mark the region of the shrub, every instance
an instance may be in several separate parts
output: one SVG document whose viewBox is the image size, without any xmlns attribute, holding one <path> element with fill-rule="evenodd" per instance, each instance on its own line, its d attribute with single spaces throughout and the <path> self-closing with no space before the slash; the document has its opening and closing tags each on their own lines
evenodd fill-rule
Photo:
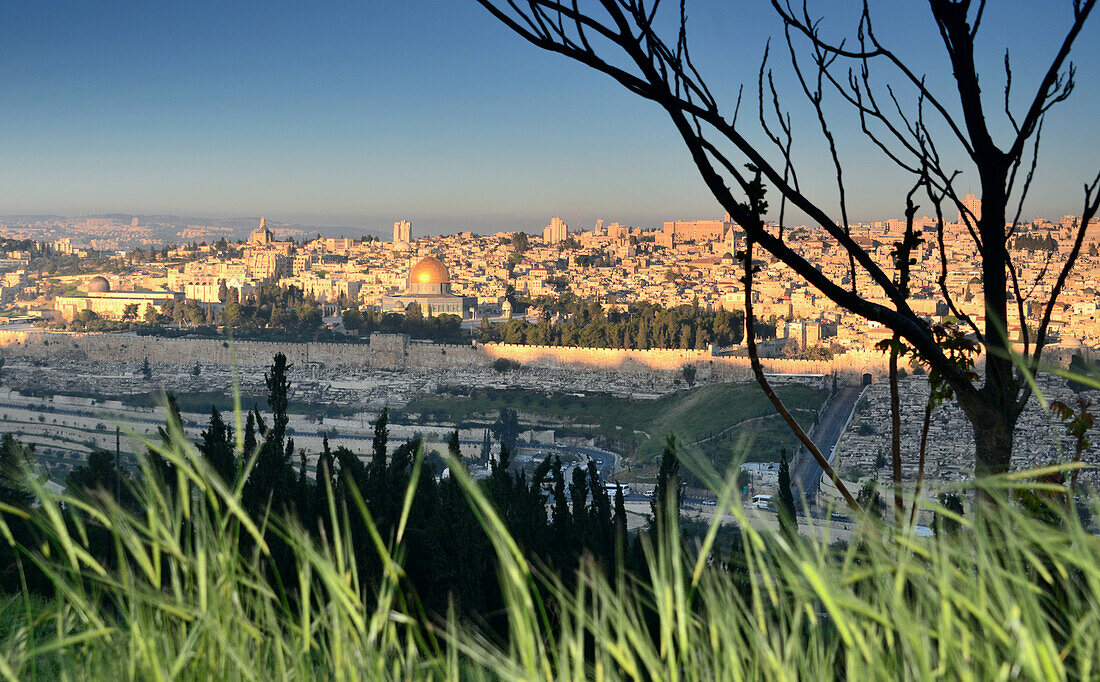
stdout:
<svg viewBox="0 0 1100 682">
<path fill-rule="evenodd" d="M 492 362 L 492 368 L 499 373 L 505 373 L 511 371 L 518 370 L 521 366 L 520 362 L 507 358 L 498 358 Z"/>
</svg>

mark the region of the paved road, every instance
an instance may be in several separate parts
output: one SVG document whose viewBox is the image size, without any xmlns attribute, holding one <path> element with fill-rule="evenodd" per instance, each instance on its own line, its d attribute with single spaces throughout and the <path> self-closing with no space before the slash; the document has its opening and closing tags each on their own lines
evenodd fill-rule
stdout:
<svg viewBox="0 0 1100 682">
<path fill-rule="evenodd" d="M 600 448 L 559 444 L 526 444 L 517 442 L 516 454 L 530 454 L 535 455 L 556 453 L 561 454 L 571 454 L 578 457 L 582 462 L 590 459 L 596 462 L 601 479 L 605 481 L 621 469 L 621 455 Z"/>
<path fill-rule="evenodd" d="M 840 387 L 826 408 L 813 435 L 814 442 L 833 465 L 835 446 L 853 410 L 862 389 L 858 387 Z M 804 447 L 799 450 L 791 468 L 792 483 L 796 493 L 800 491 L 812 493 L 817 490 L 823 471 L 808 450 Z"/>
</svg>

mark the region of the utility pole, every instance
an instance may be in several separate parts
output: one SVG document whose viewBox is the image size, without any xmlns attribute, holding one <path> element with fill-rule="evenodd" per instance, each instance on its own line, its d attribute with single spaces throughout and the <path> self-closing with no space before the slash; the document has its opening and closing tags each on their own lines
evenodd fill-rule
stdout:
<svg viewBox="0 0 1100 682">
<path fill-rule="evenodd" d="M 120 454 L 120 427 L 116 425 L 116 456 L 115 460 L 116 470 L 116 503 L 121 505 L 120 493 L 121 477 Z"/>
</svg>

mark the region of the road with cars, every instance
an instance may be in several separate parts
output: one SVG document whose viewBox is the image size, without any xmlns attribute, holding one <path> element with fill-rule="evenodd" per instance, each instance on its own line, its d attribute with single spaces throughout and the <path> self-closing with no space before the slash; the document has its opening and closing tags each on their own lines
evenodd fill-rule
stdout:
<svg viewBox="0 0 1100 682">
<path fill-rule="evenodd" d="M 845 386 L 839 387 L 827 404 L 812 437 L 820 452 L 828 458 L 830 465 L 835 465 L 835 450 L 837 443 L 851 416 L 862 390 L 860 387 Z M 824 471 L 806 447 L 801 447 L 791 466 L 791 476 L 794 493 L 808 496 L 811 506 Z M 800 501 L 797 506 L 803 506 Z"/>
</svg>

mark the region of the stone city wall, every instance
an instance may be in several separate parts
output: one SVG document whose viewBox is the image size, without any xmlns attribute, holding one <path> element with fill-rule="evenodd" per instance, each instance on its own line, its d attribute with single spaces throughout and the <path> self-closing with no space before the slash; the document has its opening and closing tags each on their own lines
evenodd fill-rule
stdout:
<svg viewBox="0 0 1100 682">
<path fill-rule="evenodd" d="M 466 345 L 419 342 L 398 334 L 373 334 L 368 344 L 248 342 L 231 342 L 215 339 L 181 339 L 123 334 L 89 334 L 37 331 L 0 331 L 0 355 L 20 358 L 140 363 L 146 358 L 154 365 L 192 366 L 196 363 L 259 368 L 267 367 L 276 353 L 283 352 L 290 363 L 300 366 L 314 365 L 330 369 L 378 369 L 389 370 L 450 369 L 488 367 L 497 358 L 506 358 L 534 368 L 667 374 L 681 372 L 684 365 L 695 365 L 700 380 L 751 380 L 751 371 L 747 357 L 714 356 L 708 351 L 682 350 L 636 350 L 515 345 L 504 344 Z M 866 371 L 877 380 L 885 375 L 887 360 L 883 353 L 849 353 L 830 361 L 764 359 L 765 372 L 777 374 L 839 374 L 842 382 L 858 382 Z"/>
<path fill-rule="evenodd" d="M 605 369 L 622 371 L 679 373 L 688 364 L 696 367 L 700 379 L 712 378 L 722 380 L 750 380 L 752 376 L 748 357 L 715 356 L 708 351 L 669 349 L 642 350 L 491 344 L 481 347 L 493 358 L 506 358 L 517 361 L 526 366 L 553 368 Z M 887 357 L 880 353 L 849 353 L 830 361 L 818 361 L 777 358 L 763 359 L 764 372 L 778 374 L 831 374 L 835 371 L 846 381 L 859 382 L 864 372 L 870 372 L 875 380 L 885 376 L 887 369 Z"/>
</svg>

